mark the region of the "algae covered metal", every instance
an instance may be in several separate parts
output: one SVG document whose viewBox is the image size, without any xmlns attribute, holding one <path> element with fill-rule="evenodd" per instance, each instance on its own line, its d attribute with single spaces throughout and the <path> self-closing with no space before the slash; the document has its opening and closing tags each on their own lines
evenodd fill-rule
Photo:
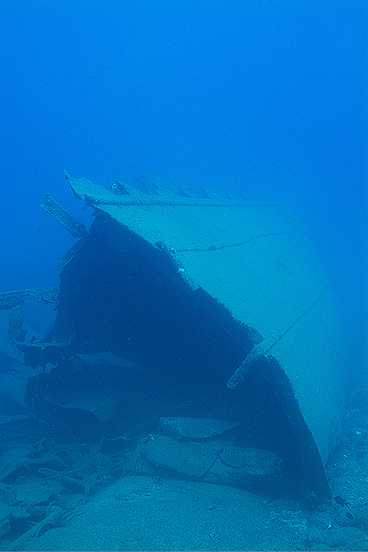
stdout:
<svg viewBox="0 0 368 552">
<path fill-rule="evenodd" d="M 193 192 L 155 188 L 148 194 L 117 182 L 110 190 L 84 179 L 75 179 L 66 175 L 76 197 L 95 210 L 95 219 L 88 233 L 82 237 L 61 268 L 58 312 L 53 329 L 40 349 L 37 343 L 24 348 L 30 364 L 53 362 L 73 354 L 110 351 L 140 365 L 148 366 L 159 385 L 192 395 L 192 402 L 222 413 L 224 418 L 240 424 L 246 433 L 259 424 L 262 444 L 268 439 L 273 450 L 288 460 L 295 477 L 303 479 L 305 488 L 320 501 L 331 497 L 323 469 L 329 453 L 338 437 L 343 395 L 342 341 L 328 287 L 306 235 L 285 206 Z M 188 412 L 183 414 L 196 417 L 196 412 Z"/>
</svg>

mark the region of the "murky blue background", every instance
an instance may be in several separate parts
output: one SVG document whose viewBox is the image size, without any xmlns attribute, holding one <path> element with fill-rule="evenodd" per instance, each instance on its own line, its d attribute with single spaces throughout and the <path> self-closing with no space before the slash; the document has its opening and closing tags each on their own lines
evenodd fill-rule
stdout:
<svg viewBox="0 0 368 552">
<path fill-rule="evenodd" d="M 367 292 L 367 189 L 367 4 L 363 1 L 226 1 L 84 1 L 18 1 L 2 0 L 0 8 L 1 51 L 1 145 L 0 291 L 57 284 L 56 262 L 75 241 L 38 207 L 46 191 L 88 225 L 91 216 L 72 195 L 63 176 L 64 167 L 75 177 L 83 176 L 108 187 L 117 177 L 131 182 L 139 175 L 159 175 L 181 185 L 219 190 L 240 190 L 251 199 L 284 201 L 294 206 L 306 223 L 334 287 L 355 367 L 363 366 L 365 355 Z"/>
</svg>

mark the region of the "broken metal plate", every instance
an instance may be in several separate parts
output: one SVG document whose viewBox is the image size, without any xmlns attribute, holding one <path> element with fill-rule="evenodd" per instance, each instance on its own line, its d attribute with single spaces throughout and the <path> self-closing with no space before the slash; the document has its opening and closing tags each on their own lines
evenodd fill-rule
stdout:
<svg viewBox="0 0 368 552">
<path fill-rule="evenodd" d="M 155 466 L 171 470 L 181 475 L 200 480 L 219 484 L 234 485 L 251 484 L 278 479 L 282 476 L 280 467 L 281 461 L 275 454 L 269 451 L 234 446 L 230 443 L 221 441 L 199 442 L 179 441 L 172 437 L 160 435 L 153 435 L 145 442 L 141 442 L 138 447 L 138 451 L 142 454 L 147 461 Z"/>
<path fill-rule="evenodd" d="M 239 424 L 227 421 L 201 418 L 175 417 L 160 417 L 160 425 L 165 435 L 167 435 L 179 438 L 190 438 L 195 439 L 206 438 L 221 434 L 238 426 Z"/>
</svg>

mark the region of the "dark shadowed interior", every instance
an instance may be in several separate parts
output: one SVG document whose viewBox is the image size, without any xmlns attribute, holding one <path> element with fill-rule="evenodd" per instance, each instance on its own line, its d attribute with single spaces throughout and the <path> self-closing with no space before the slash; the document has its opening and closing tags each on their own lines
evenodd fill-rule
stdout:
<svg viewBox="0 0 368 552">
<path fill-rule="evenodd" d="M 326 482 L 322 463 L 312 436 L 306 426 L 288 379 L 275 359 L 259 362 L 236 390 L 230 392 L 225 383 L 260 339 L 256 331 L 235 320 L 226 308 L 201 289 L 192 289 L 185 281 L 170 255 L 161 247 L 152 247 L 141 238 L 104 215 L 98 214 L 87 236 L 61 270 L 58 312 L 52 331 L 43 342 L 65 344 L 66 356 L 109 351 L 134 363 L 135 370 L 102 370 L 88 373 L 73 369 L 62 360 L 52 372 L 30 382 L 27 401 L 39 406 L 47 418 L 55 417 L 83 439 L 93 439 L 104 434 L 112 438 L 135 427 L 150 432 L 156 427 L 160 416 L 181 416 L 204 417 L 239 422 L 235 443 L 273 451 L 282 458 L 285 480 L 293 492 L 312 493 L 327 499 L 330 492 Z M 75 386 L 90 392 L 94 389 L 120 389 L 122 396 L 113 424 L 97 424 L 90 418 L 81 419 L 73 412 L 51 407 L 44 397 L 57 396 L 57 401 Z"/>
</svg>

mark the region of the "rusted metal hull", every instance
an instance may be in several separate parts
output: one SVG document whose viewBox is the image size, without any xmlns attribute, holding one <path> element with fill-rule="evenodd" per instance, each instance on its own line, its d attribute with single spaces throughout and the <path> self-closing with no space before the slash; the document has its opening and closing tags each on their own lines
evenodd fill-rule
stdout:
<svg viewBox="0 0 368 552">
<path fill-rule="evenodd" d="M 331 296 L 307 237 L 285 207 L 272 204 L 255 204 L 242 200 L 156 189 L 150 195 L 125 186 L 119 195 L 83 179 L 74 179 L 67 175 L 74 194 L 95 209 L 96 217 L 91 229 L 60 272 L 59 313 L 49 339 L 60 344 L 61 356 L 79 352 L 109 350 L 160 373 L 169 386 L 192 387 L 194 393 L 212 391 L 231 410 L 234 402 L 240 420 L 242 405 L 252 403 L 247 388 L 262 389 L 256 408 L 263 418 L 270 403 L 281 421 L 276 429 L 270 426 L 270 433 L 275 430 L 280 440 L 284 434 L 302 470 L 306 487 L 320 500 L 328 499 L 330 494 L 323 468 L 331 449 L 338 438 L 343 400 L 343 366 L 342 341 Z M 42 352 L 47 361 L 47 343 Z"/>
</svg>

